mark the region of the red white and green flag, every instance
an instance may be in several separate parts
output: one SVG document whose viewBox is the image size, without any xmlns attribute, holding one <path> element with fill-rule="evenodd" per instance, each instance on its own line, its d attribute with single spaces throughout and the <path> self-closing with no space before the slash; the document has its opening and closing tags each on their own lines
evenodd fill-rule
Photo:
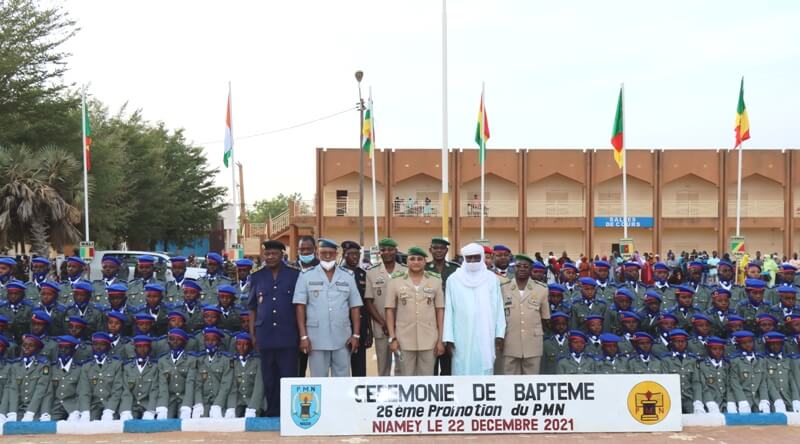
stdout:
<svg viewBox="0 0 800 444">
<path fill-rule="evenodd" d="M 479 163 L 483 165 L 486 155 L 486 143 L 490 137 L 490 133 L 487 114 L 486 113 L 484 99 L 484 89 L 482 88 L 481 98 L 475 137 L 475 141 L 479 147 Z"/>
<path fill-rule="evenodd" d="M 618 101 L 612 134 L 611 143 L 614 149 L 614 158 L 619 168 L 622 168 L 624 164 L 624 134 L 623 121 L 624 123 L 623 114 L 623 88 L 621 87 L 619 94 Z"/>
<path fill-rule="evenodd" d="M 91 155 L 92 135 L 89 116 L 88 109 L 84 96 L 84 100 L 82 102 L 82 120 L 84 140 L 85 162 L 85 167 L 87 172 L 91 170 Z"/>
</svg>

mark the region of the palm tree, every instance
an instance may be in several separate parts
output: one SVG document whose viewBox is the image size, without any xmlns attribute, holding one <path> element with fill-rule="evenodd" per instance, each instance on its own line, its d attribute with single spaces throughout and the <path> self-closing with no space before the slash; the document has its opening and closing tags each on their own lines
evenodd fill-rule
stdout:
<svg viewBox="0 0 800 444">
<path fill-rule="evenodd" d="M 66 244 L 75 243 L 80 239 L 80 234 L 76 226 L 81 220 L 81 213 L 75 204 L 83 198 L 80 191 L 80 163 L 66 151 L 55 147 L 44 147 L 35 151 L 25 146 L 15 146 L 8 148 L 0 147 L 0 246 L 15 242 L 30 241 L 33 253 L 49 257 L 49 246 L 59 248 Z"/>
</svg>

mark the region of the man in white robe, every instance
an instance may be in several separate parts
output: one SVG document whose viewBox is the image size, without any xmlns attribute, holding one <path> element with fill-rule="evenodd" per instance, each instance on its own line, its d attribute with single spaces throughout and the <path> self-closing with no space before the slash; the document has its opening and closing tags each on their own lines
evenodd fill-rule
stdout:
<svg viewBox="0 0 800 444">
<path fill-rule="evenodd" d="M 446 287 L 443 340 L 453 358 L 452 371 L 453 376 L 470 375 L 492 375 L 497 347 L 501 346 L 505 335 L 506 323 L 498 277 L 485 267 L 483 247 L 472 242 L 461 249 L 461 253 L 464 258 L 462 266 L 448 278 Z"/>
</svg>

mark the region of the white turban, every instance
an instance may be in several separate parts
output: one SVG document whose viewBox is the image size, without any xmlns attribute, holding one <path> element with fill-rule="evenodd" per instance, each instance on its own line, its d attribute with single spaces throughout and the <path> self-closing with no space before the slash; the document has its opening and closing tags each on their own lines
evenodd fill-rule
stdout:
<svg viewBox="0 0 800 444">
<path fill-rule="evenodd" d="M 465 259 L 462 265 L 452 276 L 459 280 L 466 287 L 474 288 L 479 286 L 491 279 L 496 279 L 496 275 L 486 268 L 485 261 L 484 248 L 480 245 L 476 243 L 471 243 L 461 248 L 461 255 Z M 480 255 L 480 260 L 477 262 L 466 262 L 466 256 Z"/>
</svg>

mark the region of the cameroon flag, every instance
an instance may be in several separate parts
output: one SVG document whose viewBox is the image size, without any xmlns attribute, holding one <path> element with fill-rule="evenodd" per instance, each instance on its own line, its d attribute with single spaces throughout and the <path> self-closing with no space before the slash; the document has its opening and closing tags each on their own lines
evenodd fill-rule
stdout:
<svg viewBox="0 0 800 444">
<path fill-rule="evenodd" d="M 749 120 L 743 96 L 743 77 L 740 86 L 740 90 L 737 108 L 737 112 L 735 124 L 735 137 L 736 137 L 734 149 L 740 147 L 742 142 L 750 138 L 750 132 Z"/>
<path fill-rule="evenodd" d="M 87 172 L 91 170 L 91 155 L 92 135 L 89 116 L 88 107 L 84 98 L 82 105 L 83 122 L 84 142 L 86 169 Z"/>
<path fill-rule="evenodd" d="M 620 90 L 612 134 L 611 143 L 614 148 L 614 158 L 619 168 L 622 168 L 624 163 L 624 149 L 623 108 L 623 89 L 621 88 Z"/>
</svg>

